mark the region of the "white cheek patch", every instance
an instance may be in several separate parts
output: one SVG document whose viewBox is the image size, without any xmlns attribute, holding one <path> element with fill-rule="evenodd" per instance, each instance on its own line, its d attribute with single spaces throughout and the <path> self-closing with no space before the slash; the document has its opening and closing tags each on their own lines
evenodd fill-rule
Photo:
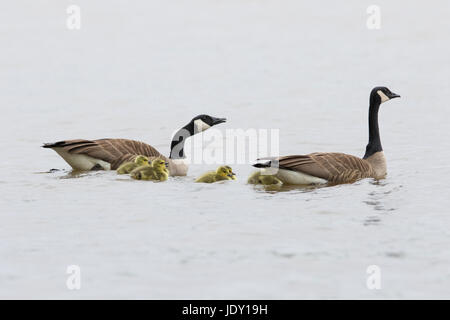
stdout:
<svg viewBox="0 0 450 320">
<path fill-rule="evenodd" d="M 194 125 L 195 125 L 196 132 L 201 132 L 210 128 L 212 126 L 210 126 L 200 119 L 198 119 L 194 121 Z"/>
<path fill-rule="evenodd" d="M 381 99 L 381 103 L 383 103 L 389 100 L 391 100 L 380 90 L 377 91 L 377 92 Z"/>
</svg>

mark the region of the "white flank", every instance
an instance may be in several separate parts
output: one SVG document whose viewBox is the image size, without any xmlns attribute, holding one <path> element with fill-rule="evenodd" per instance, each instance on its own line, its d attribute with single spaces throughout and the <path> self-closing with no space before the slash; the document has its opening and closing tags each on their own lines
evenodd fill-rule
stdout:
<svg viewBox="0 0 450 320">
<path fill-rule="evenodd" d="M 327 183 L 327 180 L 302 173 L 290 170 L 280 169 L 279 168 L 277 174 L 276 172 L 276 177 L 281 180 L 284 184 L 299 185 L 322 184 Z M 266 173 L 265 172 L 263 168 L 262 174 L 270 173 L 270 171 Z M 268 168 L 270 169 L 268 170 L 273 170 L 273 168 Z"/>
<path fill-rule="evenodd" d="M 53 150 L 57 152 L 73 169 L 77 170 L 81 170 L 85 171 L 90 170 L 97 164 L 101 166 L 105 170 L 110 170 L 112 166 L 108 162 L 98 159 L 86 155 L 80 154 L 71 154 L 61 148 L 53 148 Z"/>
</svg>

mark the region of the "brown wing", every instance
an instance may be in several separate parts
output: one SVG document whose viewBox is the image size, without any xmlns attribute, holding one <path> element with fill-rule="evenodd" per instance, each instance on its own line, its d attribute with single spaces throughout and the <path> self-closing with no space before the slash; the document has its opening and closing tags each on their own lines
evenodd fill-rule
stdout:
<svg viewBox="0 0 450 320">
<path fill-rule="evenodd" d="M 374 172 L 372 166 L 365 160 L 351 155 L 340 153 L 313 153 L 306 155 L 295 155 L 280 157 L 279 160 L 279 167 L 300 172 L 324 179 L 334 183 L 346 183 L 373 176 Z"/>
<path fill-rule="evenodd" d="M 123 163 L 127 161 L 132 161 L 138 155 L 144 155 L 148 157 L 161 157 L 167 160 L 161 153 L 151 146 L 145 143 L 127 139 L 109 139 L 87 140 L 77 139 L 79 140 L 68 140 L 44 145 L 45 148 L 62 148 L 69 153 L 76 154 L 84 154 L 94 158 L 103 160 L 111 164 L 111 169 L 115 170 Z"/>
</svg>

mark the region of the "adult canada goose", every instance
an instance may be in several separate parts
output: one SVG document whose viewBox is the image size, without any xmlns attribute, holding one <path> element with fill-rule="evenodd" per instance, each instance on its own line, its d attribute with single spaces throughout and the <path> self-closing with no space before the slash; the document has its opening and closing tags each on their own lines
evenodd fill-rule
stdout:
<svg viewBox="0 0 450 320">
<path fill-rule="evenodd" d="M 215 125 L 226 122 L 226 118 L 217 118 L 207 115 L 199 115 L 191 120 L 189 123 L 176 132 L 171 142 L 171 149 L 169 159 L 164 156 L 152 146 L 142 142 L 126 139 L 71 140 L 60 141 L 55 143 L 47 143 L 42 146 L 45 148 L 50 148 L 57 152 L 74 170 L 116 170 L 122 163 L 134 160 L 139 155 L 147 156 L 151 160 L 157 157 L 161 157 L 169 163 L 170 174 L 174 176 L 184 176 L 187 174 L 188 166 L 185 160 L 184 145 L 187 138 L 198 133 L 206 130 Z"/>
<path fill-rule="evenodd" d="M 168 179 L 169 173 L 167 169 L 168 164 L 163 158 L 157 158 L 152 161 L 151 166 L 145 165 L 139 167 L 131 171 L 130 175 L 133 179 L 140 180 L 166 181 Z"/>
<path fill-rule="evenodd" d="M 126 162 L 121 165 L 117 170 L 118 175 L 119 174 L 128 174 L 136 168 L 142 166 L 149 165 L 149 162 L 147 157 L 140 155 L 138 155 L 135 159 L 134 161 Z"/>
<path fill-rule="evenodd" d="M 341 153 L 314 153 L 306 155 L 293 155 L 274 158 L 267 162 L 253 165 L 259 168 L 266 168 L 268 174 L 275 174 L 283 183 L 290 184 L 313 184 L 330 183 L 334 184 L 347 183 L 351 183 L 364 178 L 370 178 L 381 179 L 385 177 L 387 172 L 386 165 L 386 161 L 381 144 L 378 122 L 378 112 L 381 104 L 391 99 L 401 97 L 385 87 L 376 87 L 370 92 L 369 109 L 369 141 L 363 158 Z"/>
<path fill-rule="evenodd" d="M 228 166 L 221 166 L 215 171 L 209 171 L 205 173 L 195 180 L 195 182 L 202 183 L 213 183 L 218 181 L 229 180 L 233 180 L 232 175 L 227 167 Z"/>
</svg>

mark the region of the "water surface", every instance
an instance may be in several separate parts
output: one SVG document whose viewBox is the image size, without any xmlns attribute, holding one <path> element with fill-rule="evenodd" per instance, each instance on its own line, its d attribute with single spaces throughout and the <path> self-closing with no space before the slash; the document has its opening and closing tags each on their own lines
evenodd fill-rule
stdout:
<svg viewBox="0 0 450 320">
<path fill-rule="evenodd" d="M 450 275 L 449 152 L 449 2 L 422 3 L 379 1 L 383 19 L 380 31 L 366 29 L 366 4 L 355 0 L 344 5 L 328 1 L 327 5 L 292 1 L 140 1 L 133 5 L 122 1 L 79 1 L 83 17 L 81 31 L 68 31 L 65 25 L 67 3 L 20 1 L 2 5 L 0 32 L 1 141 L 2 153 L 0 181 L 0 298 L 9 298 L 333 298 L 449 298 Z M 41 143 L 76 138 L 129 138 L 146 141 L 168 155 L 170 134 L 201 112 L 229 119 L 216 129 L 253 128 L 280 129 L 280 152 L 284 154 L 335 151 L 362 156 L 367 140 L 368 93 L 375 85 L 385 85 L 403 97 L 382 105 L 380 113 L 381 138 L 388 161 L 388 178 L 378 182 L 368 179 L 353 184 L 319 188 L 286 187 L 278 193 L 244 183 L 252 170 L 250 164 L 233 165 L 238 181 L 210 185 L 192 183 L 196 176 L 216 165 L 198 164 L 191 167 L 187 177 L 170 178 L 166 183 L 138 182 L 111 172 L 70 173 L 70 167 L 53 151 L 40 148 Z M 82 290 L 69 291 L 66 286 L 68 265 L 81 266 Z M 368 265 L 380 266 L 382 289 L 370 291 L 366 285 Z"/>
</svg>

